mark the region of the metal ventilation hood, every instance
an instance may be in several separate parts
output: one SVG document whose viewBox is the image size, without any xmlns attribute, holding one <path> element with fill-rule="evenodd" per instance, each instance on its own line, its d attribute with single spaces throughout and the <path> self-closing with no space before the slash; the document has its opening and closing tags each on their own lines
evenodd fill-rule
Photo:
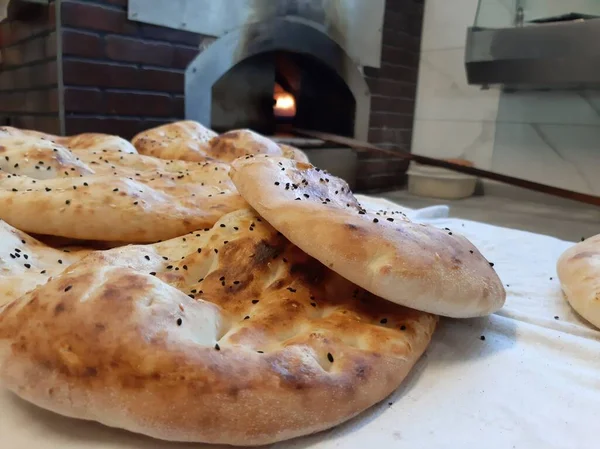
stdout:
<svg viewBox="0 0 600 449">
<path fill-rule="evenodd" d="M 593 16 L 584 16 L 573 14 L 568 14 L 564 16 L 539 20 L 517 27 L 494 29 L 474 27 L 468 29 L 465 59 L 468 84 L 485 86 L 499 85 L 505 88 L 544 88 L 548 89 L 583 88 L 600 88 L 600 48 L 597 44 L 600 40 L 600 19 Z"/>
</svg>

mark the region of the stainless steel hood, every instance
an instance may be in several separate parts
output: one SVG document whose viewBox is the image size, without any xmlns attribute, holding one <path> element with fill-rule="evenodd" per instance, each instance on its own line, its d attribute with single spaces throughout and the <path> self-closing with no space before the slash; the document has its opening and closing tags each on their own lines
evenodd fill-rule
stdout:
<svg viewBox="0 0 600 449">
<path fill-rule="evenodd" d="M 468 84 L 485 86 L 499 85 L 505 88 L 554 88 L 558 89 L 573 88 L 600 88 L 600 19 L 593 17 L 577 17 L 570 14 L 560 18 L 539 20 L 534 24 L 496 29 L 473 27 L 468 29 L 465 59 Z"/>
</svg>

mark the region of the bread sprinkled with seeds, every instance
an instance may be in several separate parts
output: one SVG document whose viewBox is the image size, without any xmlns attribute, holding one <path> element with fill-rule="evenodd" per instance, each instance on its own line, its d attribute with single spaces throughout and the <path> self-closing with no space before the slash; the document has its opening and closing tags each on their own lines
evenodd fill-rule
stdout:
<svg viewBox="0 0 600 449">
<path fill-rule="evenodd" d="M 281 158 L 260 156 L 240 158 L 232 163 L 231 176 L 238 191 L 255 210 L 301 249 L 351 281 L 379 296 L 399 304 L 432 313 L 454 317 L 472 317 L 490 314 L 501 308 L 505 300 L 505 292 L 502 284 L 490 264 L 466 238 L 452 231 L 412 222 L 402 213 L 373 213 L 363 209 L 344 181 L 308 164 Z"/>
<path fill-rule="evenodd" d="M 246 208 L 224 216 L 214 227 L 155 245 L 125 247 L 91 254 L 45 284 L 6 306 L 0 313 L 0 380 L 19 396 L 39 406 L 67 416 L 88 419 L 165 440 L 243 445 L 267 444 L 327 429 L 347 420 L 386 397 L 399 386 L 430 341 L 438 318 L 430 314 L 408 309 L 376 297 L 349 282 L 297 248 L 253 211 Z"/>
</svg>

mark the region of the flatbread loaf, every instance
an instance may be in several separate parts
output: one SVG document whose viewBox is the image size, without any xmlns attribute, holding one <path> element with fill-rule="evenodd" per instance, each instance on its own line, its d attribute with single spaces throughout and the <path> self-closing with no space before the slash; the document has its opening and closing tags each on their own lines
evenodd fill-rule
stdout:
<svg viewBox="0 0 600 449">
<path fill-rule="evenodd" d="M 96 133 L 85 133 L 64 138 L 60 141 L 69 148 L 75 151 L 93 151 L 112 152 L 133 154 L 137 154 L 135 147 L 128 141 L 118 136 Z"/>
<path fill-rule="evenodd" d="M 138 134 L 132 139 L 132 143 L 139 153 L 142 154 L 164 159 L 175 159 L 198 162 L 206 161 L 207 157 L 204 149 L 207 142 L 218 134 L 213 131 L 206 128 L 196 121 L 186 120 L 167 124 L 144 131 Z"/>
<path fill-rule="evenodd" d="M 216 159 L 225 162 L 230 162 L 239 157 L 251 154 L 266 154 L 286 157 L 302 161 L 308 161 L 307 155 L 297 148 L 286 145 L 281 145 L 257 133 L 247 129 L 235 130 L 218 135 L 196 122 L 190 121 L 181 121 L 162 126 L 145 131 L 135 136 L 132 141 L 139 153 L 164 159 L 177 159 L 186 161 L 199 162 Z"/>
<path fill-rule="evenodd" d="M 410 222 L 402 213 L 373 213 L 362 208 L 345 182 L 309 164 L 296 162 L 288 159 L 258 156 L 238 159 L 232 163 L 231 176 L 239 192 L 257 212 L 295 244 L 312 256 L 351 281 L 379 296 L 399 304 L 432 313 L 454 317 L 471 317 L 489 314 L 501 308 L 505 300 L 505 292 L 503 286 L 491 265 L 467 239 L 453 231 Z"/>
<path fill-rule="evenodd" d="M 0 220 L 0 308 L 21 296 L 39 285 L 43 285 L 50 277 L 58 274 L 71 264 L 89 253 L 88 249 L 66 247 L 61 250 L 54 249 Z"/>
<path fill-rule="evenodd" d="M 596 327 L 600 328 L 600 235 L 596 235 L 581 242 L 569 248 L 561 254 L 557 262 L 557 273 L 566 299 L 576 312 Z"/>
<path fill-rule="evenodd" d="M 0 314 L 0 381 L 19 396 L 39 406 L 67 416 L 91 420 L 166 440 L 247 445 L 265 444 L 315 432 L 337 425 L 385 398 L 397 388 L 428 345 L 438 317 L 406 308 L 375 297 L 349 282 L 298 249 L 251 210 L 240 210 L 224 216 L 212 229 L 154 245 L 125 247 L 91 254 L 45 284 L 5 307 Z"/>
<path fill-rule="evenodd" d="M 154 242 L 182 235 L 194 230 L 212 226 L 222 215 L 245 206 L 245 202 L 237 192 L 226 187 L 219 187 L 207 182 L 214 173 L 227 170 L 226 166 L 216 166 L 206 172 L 206 185 L 199 181 L 177 185 L 178 179 L 157 178 L 143 181 L 110 175 L 97 175 L 85 177 L 36 180 L 30 177 L 0 173 L 0 219 L 21 230 L 30 233 L 51 235 L 83 240 L 92 240 L 136 242 Z"/>
</svg>

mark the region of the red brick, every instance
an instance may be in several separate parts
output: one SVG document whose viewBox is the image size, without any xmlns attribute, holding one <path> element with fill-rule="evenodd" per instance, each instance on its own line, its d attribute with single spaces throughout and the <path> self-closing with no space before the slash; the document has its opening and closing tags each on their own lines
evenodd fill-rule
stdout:
<svg viewBox="0 0 600 449">
<path fill-rule="evenodd" d="M 114 35 L 106 36 L 106 53 L 109 58 L 116 61 L 121 61 L 138 63 L 168 67 L 174 67 L 174 50 L 172 46 L 164 43 L 147 41 L 119 36 Z"/>
<path fill-rule="evenodd" d="M 402 129 L 411 129 L 413 126 L 413 115 L 409 114 L 398 114 L 386 112 L 372 112 L 370 116 L 370 127 L 375 128 L 380 128 L 384 127 Z"/>
<path fill-rule="evenodd" d="M 107 109 L 108 113 L 120 115 L 149 116 L 171 116 L 173 112 L 173 104 L 170 95 L 166 94 L 132 92 L 106 92 Z"/>
<path fill-rule="evenodd" d="M 173 29 L 149 24 L 140 24 L 140 36 L 146 38 L 161 40 L 174 43 L 180 43 L 198 47 L 203 38 L 203 36 L 199 34 L 186 31 Z"/>
<path fill-rule="evenodd" d="M 371 108 L 372 112 L 392 112 L 406 114 L 414 114 L 414 99 L 400 99 L 377 95 L 372 95 L 371 100 Z"/>
<path fill-rule="evenodd" d="M 57 70 L 55 61 L 48 61 L 37 64 L 31 65 L 11 70 L 6 70 L 0 71 L 0 90 L 6 90 L 32 88 L 39 87 L 52 86 L 57 84 Z"/>
<path fill-rule="evenodd" d="M 104 55 L 104 44 L 102 39 L 98 34 L 67 29 L 62 31 L 62 36 L 63 54 L 77 56 L 93 58 L 102 58 Z"/>
<path fill-rule="evenodd" d="M 412 36 L 401 30 L 393 28 L 384 28 L 382 34 L 382 40 L 383 44 L 404 50 L 412 53 L 419 54 L 420 50 L 420 38 Z"/>
<path fill-rule="evenodd" d="M 388 97 L 411 99 L 415 97 L 416 91 L 416 85 L 406 83 L 406 82 L 383 79 L 381 77 L 375 78 L 366 77 L 367 82 L 373 95 L 382 95 Z"/>
<path fill-rule="evenodd" d="M 109 32 L 118 34 L 135 35 L 137 32 L 137 23 L 128 20 L 126 12 L 91 3 L 77 3 L 63 0 L 61 13 L 62 25 L 64 26 Z"/>
<path fill-rule="evenodd" d="M 176 95 L 173 99 L 173 116 L 182 119 L 185 117 L 185 107 L 184 98 L 186 98 L 182 95 Z"/>
<path fill-rule="evenodd" d="M 75 112 L 86 112 L 99 114 L 106 111 L 106 103 L 103 92 L 98 89 L 92 88 L 87 88 L 65 87 L 64 92 L 64 107 L 66 113 Z"/>
<path fill-rule="evenodd" d="M 181 69 L 185 69 L 195 58 L 199 53 L 199 49 L 191 47 L 175 46 L 174 50 L 174 54 L 173 67 Z"/>
<path fill-rule="evenodd" d="M 382 62 L 411 67 L 418 67 L 419 55 L 410 51 L 404 50 L 384 43 L 382 46 L 381 57 Z"/>
<path fill-rule="evenodd" d="M 58 108 L 57 88 L 51 88 L 53 89 L 32 90 L 16 92 L 5 92 L 0 94 L 0 109 L 6 112 L 37 113 L 45 113 L 56 112 Z"/>
<path fill-rule="evenodd" d="M 179 70 L 148 68 L 142 67 L 138 76 L 139 84 L 136 88 L 140 89 L 180 93 L 184 93 L 184 75 L 183 71 Z"/>
<path fill-rule="evenodd" d="M 22 115 L 11 117 L 11 125 L 14 126 L 25 129 L 30 129 L 53 134 L 60 134 L 60 122 L 57 114 L 53 115 L 43 116 L 34 116 Z"/>
<path fill-rule="evenodd" d="M 381 143 L 388 143 L 396 145 L 402 148 L 409 148 L 410 144 L 411 130 L 394 129 L 386 128 L 370 128 L 368 138 L 369 142 L 376 144 Z"/>
<path fill-rule="evenodd" d="M 135 66 L 101 62 L 81 61 L 65 59 L 63 62 L 63 80 L 66 85 L 125 88 L 136 88 L 140 82 L 137 69 Z"/>
<path fill-rule="evenodd" d="M 144 129 L 143 122 L 136 118 L 125 118 L 95 117 L 82 117 L 75 115 L 65 116 L 65 122 L 66 134 L 75 134 L 89 132 L 97 132 L 118 135 L 126 139 L 130 139 L 136 134 Z"/>
<path fill-rule="evenodd" d="M 42 36 L 16 45 L 11 46 L 2 50 L 2 61 L 4 66 L 16 66 L 21 65 L 55 56 L 56 54 L 56 46 L 55 33 L 46 36 Z"/>
</svg>

